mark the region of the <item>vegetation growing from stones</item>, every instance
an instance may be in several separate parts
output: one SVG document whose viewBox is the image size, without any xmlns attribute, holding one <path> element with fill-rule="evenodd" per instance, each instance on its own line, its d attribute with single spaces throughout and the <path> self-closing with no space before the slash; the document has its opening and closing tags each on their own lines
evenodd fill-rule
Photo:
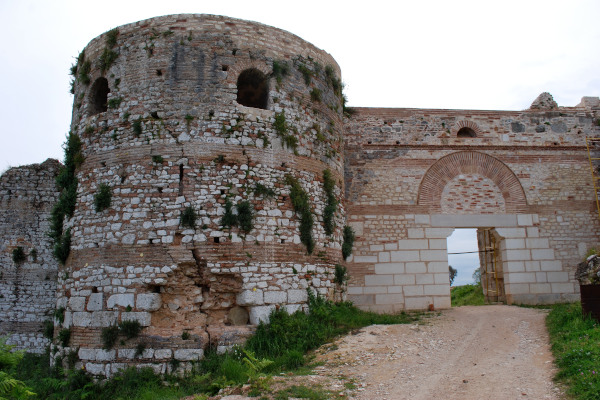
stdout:
<svg viewBox="0 0 600 400">
<path fill-rule="evenodd" d="M 115 325 L 110 326 L 102 328 L 101 337 L 103 345 L 103 349 L 108 350 L 113 348 L 118 338 L 119 334 L 119 327 Z"/>
<path fill-rule="evenodd" d="M 139 137 L 142 133 L 142 123 L 141 119 L 138 119 L 132 123 L 133 132 L 136 137 Z"/>
<path fill-rule="evenodd" d="M 77 66 L 78 81 L 88 86 L 91 81 L 91 77 L 89 75 L 91 71 L 91 62 L 85 59 L 85 54 L 83 50 L 78 57 Z"/>
<path fill-rule="evenodd" d="M 127 320 L 119 322 L 118 327 L 119 333 L 123 334 L 127 339 L 130 339 L 138 337 L 142 329 L 140 322 L 136 320 Z"/>
<path fill-rule="evenodd" d="M 317 88 L 313 88 L 310 93 L 311 100 L 314 102 L 321 102 L 322 98 L 322 91 Z"/>
<path fill-rule="evenodd" d="M 63 264 L 65 263 L 70 251 L 71 236 L 70 229 L 63 230 L 63 226 L 65 217 L 72 218 L 76 205 L 78 181 L 76 177 L 76 171 L 84 160 L 81 151 L 81 141 L 78 135 L 69 132 L 64 148 L 64 165 L 57 176 L 56 181 L 60 194 L 57 202 L 51 211 L 49 236 L 53 239 L 53 255 Z"/>
<path fill-rule="evenodd" d="M 273 127 L 276 133 L 280 138 L 283 144 L 288 148 L 292 149 L 296 154 L 297 148 L 297 139 L 294 135 L 289 133 L 289 127 L 287 123 L 284 111 L 275 115 L 275 120 L 273 124 Z"/>
<path fill-rule="evenodd" d="M 265 198 L 271 198 L 275 196 L 276 196 L 276 192 L 271 188 L 266 187 L 266 186 L 259 183 L 256 183 L 256 184 L 254 188 L 254 194 L 258 196 L 262 196 Z"/>
<path fill-rule="evenodd" d="M 180 217 L 180 224 L 184 227 L 191 228 L 189 229 L 194 229 L 196 225 L 197 215 L 193 207 L 189 206 L 185 208 Z"/>
<path fill-rule="evenodd" d="M 281 84 L 283 77 L 287 76 L 289 73 L 289 66 L 287 62 L 286 61 L 282 61 L 274 60 L 273 63 L 272 71 L 272 75 L 276 80 L 278 84 Z"/>
<path fill-rule="evenodd" d="M 48 339 L 52 340 L 54 335 L 54 323 L 50 320 L 45 320 L 43 324 L 43 336 Z"/>
<path fill-rule="evenodd" d="M 114 62 L 118 56 L 118 53 L 113 50 L 116 45 L 119 32 L 117 28 L 107 32 L 106 37 L 106 45 L 99 59 L 99 64 L 102 74 L 106 72 Z"/>
<path fill-rule="evenodd" d="M 118 98 L 113 98 L 109 99 L 107 103 L 107 107 L 111 109 L 115 109 L 118 108 L 121 103 L 123 99 L 120 97 L 116 97 Z"/>
<path fill-rule="evenodd" d="M 110 207 L 111 206 L 112 192 L 112 188 L 108 185 L 103 183 L 98 186 L 98 190 L 94 197 L 95 212 L 101 212 Z"/>
<path fill-rule="evenodd" d="M 300 224 L 299 228 L 300 232 L 300 240 L 306 246 L 308 254 L 311 254 L 315 245 L 314 240 L 312 235 L 312 231 L 314 220 L 308 194 L 306 192 L 302 187 L 297 179 L 290 175 L 286 175 L 286 182 L 290 187 L 290 197 L 294 210 L 300 215 Z"/>
<path fill-rule="evenodd" d="M 342 255 L 345 260 L 351 255 L 355 238 L 355 234 L 353 229 L 349 226 L 344 226 L 343 232 Z"/>
<path fill-rule="evenodd" d="M 12 250 L 12 259 L 14 263 L 18 265 L 22 263 L 26 260 L 26 256 L 23 247 L 19 246 Z"/>
<path fill-rule="evenodd" d="M 298 64 L 297 68 L 301 73 L 303 75 L 304 81 L 307 86 L 310 85 L 312 76 L 313 76 L 313 71 L 312 71 L 305 65 L 301 63 L 299 64 Z"/>
<path fill-rule="evenodd" d="M 162 164 L 164 161 L 163 157 L 160 155 L 153 155 L 152 158 L 152 162 L 158 164 Z"/>
<path fill-rule="evenodd" d="M 327 84 L 332 88 L 337 97 L 342 97 L 343 85 L 341 81 L 336 75 L 333 66 L 327 65 L 325 69 L 325 75 Z"/>
<path fill-rule="evenodd" d="M 330 169 L 323 170 L 323 184 L 324 190 L 326 197 L 326 201 L 324 210 L 323 214 L 324 230 L 327 235 L 332 235 L 335 229 L 334 220 L 335 214 L 337 207 L 338 202 L 335 196 L 335 183 L 332 177 Z"/>
<path fill-rule="evenodd" d="M 61 306 L 54 311 L 54 318 L 60 323 L 58 324 L 62 324 L 64 323 L 65 311 L 65 307 Z"/>
<path fill-rule="evenodd" d="M 249 201 L 244 201 L 240 202 L 235 205 L 237 213 L 237 215 L 233 213 L 233 203 L 228 199 L 225 204 L 225 212 L 221 219 L 221 225 L 225 228 L 230 228 L 237 226 L 245 233 L 249 233 L 253 228 L 254 209 L 252 205 Z"/>
<path fill-rule="evenodd" d="M 71 336 L 71 330 L 67 328 L 64 328 L 59 331 L 57 336 L 59 344 L 63 347 L 67 347 L 69 343 Z"/>
<path fill-rule="evenodd" d="M 581 305 L 578 301 L 578 303 L 554 305 L 546 319 L 546 323 L 550 338 L 551 348 L 555 358 L 555 363 L 559 370 L 555 379 L 567 387 L 567 393 L 574 399 L 597 399 L 600 392 L 600 323 L 588 317 L 583 316 Z"/>
</svg>

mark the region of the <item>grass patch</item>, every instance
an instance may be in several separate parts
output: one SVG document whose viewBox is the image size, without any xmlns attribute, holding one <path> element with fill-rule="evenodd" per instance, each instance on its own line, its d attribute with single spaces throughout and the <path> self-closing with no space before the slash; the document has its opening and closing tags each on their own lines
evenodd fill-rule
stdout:
<svg viewBox="0 0 600 400">
<path fill-rule="evenodd" d="M 481 285 L 470 284 L 470 285 L 457 286 L 452 288 L 451 293 L 451 306 L 454 307 L 470 305 L 485 305 L 485 299 Z"/>
<path fill-rule="evenodd" d="M 552 350 L 556 360 L 556 364 L 559 370 L 555 378 L 558 382 L 567 385 L 567 393 L 575 399 L 598 399 L 600 391 L 600 325 L 597 321 L 583 316 L 580 303 L 554 305 L 546 319 L 546 324 L 549 332 Z"/>
</svg>

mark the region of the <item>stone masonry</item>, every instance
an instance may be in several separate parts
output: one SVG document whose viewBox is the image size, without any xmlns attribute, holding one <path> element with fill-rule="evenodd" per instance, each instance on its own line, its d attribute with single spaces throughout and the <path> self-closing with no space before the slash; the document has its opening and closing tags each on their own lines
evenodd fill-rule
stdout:
<svg viewBox="0 0 600 400">
<path fill-rule="evenodd" d="M 57 161 L 10 170 L 2 176 L 2 263 L 1 294 L 2 329 L 17 345 L 39 351 L 48 343 L 41 336 L 41 323 L 58 309 L 54 333 L 69 331 L 69 341 L 55 348 L 57 356 L 77 352 L 79 365 L 95 375 L 108 376 L 129 365 L 147 365 L 162 373 L 180 364 L 186 369 L 212 345 L 222 352 L 247 337 L 275 309 L 306 310 L 307 289 L 331 299 L 339 288 L 333 283 L 335 264 L 346 264 L 351 278 L 346 295 L 360 307 L 383 312 L 450 307 L 446 238 L 458 227 L 479 228 L 480 244 L 493 237 L 497 284 L 506 303 L 546 303 L 575 300 L 579 292 L 572 273 L 583 252 L 598 242 L 598 221 L 584 138 L 598 135 L 599 98 L 584 98 L 577 107 L 559 107 L 547 93 L 524 112 L 358 108 L 352 117 L 344 119 L 340 69 L 331 56 L 290 33 L 261 24 L 224 17 L 194 14 L 159 17 L 123 26 L 93 39 L 80 55 L 74 73 L 74 102 L 71 131 L 82 140 L 82 162 L 75 172 L 78 182 L 75 212 L 63 225 L 72 235 L 70 254 L 63 267 L 50 258 L 52 245 L 47 238 L 49 209 L 59 196 L 54 181 L 59 168 Z M 315 246 L 310 254 L 307 248 L 292 182 L 305 191 L 314 222 L 310 230 Z M 125 321 L 137 321 L 142 328 L 140 336 L 103 346 L 103 332 Z M 338 203 L 333 214 L 333 232 L 326 234 L 327 194 L 324 187 L 324 170 L 330 170 Z M 352 225 L 356 234 L 353 255 L 345 262 L 341 255 L 343 226 Z M 252 229 L 223 223 L 232 214 L 244 218 L 243 205 L 252 209 Z M 26 261 L 15 265 L 10 254 L 19 245 L 29 254 Z M 109 207 L 97 207 L 98 195 L 109 188 Z M 190 211 L 197 217 L 191 226 L 181 218 Z"/>
</svg>

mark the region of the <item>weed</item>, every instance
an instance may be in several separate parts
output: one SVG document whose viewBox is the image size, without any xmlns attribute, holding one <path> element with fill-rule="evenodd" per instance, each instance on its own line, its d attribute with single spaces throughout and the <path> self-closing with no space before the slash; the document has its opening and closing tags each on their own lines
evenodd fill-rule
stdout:
<svg viewBox="0 0 600 400">
<path fill-rule="evenodd" d="M 253 226 L 253 208 L 252 204 L 248 201 L 243 201 L 235 205 L 238 213 L 237 218 L 237 223 L 243 232 L 248 233 L 252 230 Z"/>
<path fill-rule="evenodd" d="M 109 99 L 107 104 L 108 108 L 113 109 L 118 108 L 120 105 L 123 99 L 120 97 L 116 97 L 118 98 L 113 98 Z"/>
<path fill-rule="evenodd" d="M 58 334 L 57 339 L 58 337 L 58 341 L 62 346 L 63 347 L 67 347 L 69 343 L 71 335 L 71 330 L 68 328 L 64 328 L 59 331 Z"/>
<path fill-rule="evenodd" d="M 118 53 L 113 50 L 108 48 L 109 47 L 105 47 L 102 53 L 99 58 L 98 63 L 101 71 L 104 73 L 109 69 L 117 58 L 118 57 Z"/>
<path fill-rule="evenodd" d="M 142 133 L 142 123 L 141 119 L 137 119 L 137 120 L 133 122 L 132 126 L 134 135 L 137 137 L 139 137 Z"/>
<path fill-rule="evenodd" d="M 181 213 L 180 220 L 180 224 L 184 227 L 191 228 L 189 229 L 194 229 L 196 225 L 197 215 L 193 207 L 189 206 L 184 209 L 185 210 Z"/>
<path fill-rule="evenodd" d="M 78 66 L 78 80 L 85 85 L 88 85 L 91 81 L 89 74 L 91 71 L 91 63 L 89 60 L 85 60 L 85 62 L 84 60 L 79 68 Z"/>
<path fill-rule="evenodd" d="M 118 325 L 119 332 L 124 335 L 128 339 L 130 339 L 138 337 L 140 333 L 143 328 L 139 321 L 135 320 L 124 320 L 126 321 L 121 321 Z"/>
<path fill-rule="evenodd" d="M 225 228 L 230 228 L 236 225 L 237 225 L 237 219 L 235 215 L 234 215 L 232 211 L 233 205 L 229 199 L 228 199 L 225 204 L 225 211 L 221 219 L 221 225 Z"/>
<path fill-rule="evenodd" d="M 48 339 L 52 340 L 54 335 L 54 323 L 50 320 L 45 320 L 43 324 L 43 336 Z"/>
<path fill-rule="evenodd" d="M 71 228 L 68 228 L 57 240 L 56 238 L 53 248 L 53 254 L 62 265 L 66 263 L 68 256 L 70 252 L 71 240 Z"/>
<path fill-rule="evenodd" d="M 335 284 L 341 287 L 342 286 L 348 281 L 347 269 L 346 267 L 339 264 L 335 264 L 334 282 Z"/>
<path fill-rule="evenodd" d="M 63 307 L 61 306 L 54 311 L 54 318 L 60 323 L 58 324 L 62 324 L 64 323 L 65 311 L 65 307 Z"/>
<path fill-rule="evenodd" d="M 297 68 L 301 73 L 303 75 L 304 81 L 307 86 L 310 85 L 313 72 L 309 69 L 303 64 L 299 64 Z"/>
<path fill-rule="evenodd" d="M 182 340 L 189 340 L 191 336 L 189 332 L 187 331 L 183 331 L 181 336 Z"/>
<path fill-rule="evenodd" d="M 146 344 L 144 343 L 138 343 L 136 346 L 136 350 L 134 356 L 136 358 L 137 358 L 141 357 L 146 349 Z"/>
<path fill-rule="evenodd" d="M 153 155 L 152 158 L 152 162 L 158 164 L 162 164 L 164 161 L 163 157 L 160 155 Z"/>
<path fill-rule="evenodd" d="M 217 164 L 221 164 L 225 163 L 225 156 L 223 154 L 219 154 L 213 161 Z"/>
<path fill-rule="evenodd" d="M 119 327 L 115 325 L 110 325 L 112 326 L 102 328 L 101 337 L 103 345 L 103 349 L 108 350 L 113 348 L 118 338 L 119 332 Z"/>
<path fill-rule="evenodd" d="M 325 69 L 326 80 L 328 84 L 333 90 L 335 94 L 339 97 L 341 97 L 342 93 L 343 85 L 340 79 L 339 80 L 335 74 L 334 68 L 330 65 L 327 65 Z"/>
<path fill-rule="evenodd" d="M 117 38 L 119 34 L 119 32 L 118 28 L 114 28 L 106 33 L 106 45 L 111 48 L 113 48 L 117 43 Z"/>
<path fill-rule="evenodd" d="M 300 214 L 300 241 L 306 246 L 308 254 L 311 254 L 314 248 L 314 241 L 312 235 L 312 229 L 314 220 L 309 200 L 309 197 L 300 184 L 298 180 L 290 175 L 286 175 L 286 182 L 290 187 L 290 198 L 295 211 Z"/>
<path fill-rule="evenodd" d="M 258 196 L 262 196 L 266 198 L 271 198 L 275 196 L 276 192 L 271 188 L 269 188 L 259 183 L 258 182 L 255 186 L 254 190 L 254 194 Z"/>
<path fill-rule="evenodd" d="M 23 263 L 26 259 L 26 256 L 23 247 L 19 246 L 12 250 L 12 259 L 15 264 L 19 264 Z"/>
<path fill-rule="evenodd" d="M 342 255 L 345 260 L 351 255 L 355 238 L 355 234 L 353 229 L 349 226 L 345 226 L 343 232 Z"/>
<path fill-rule="evenodd" d="M 334 398 L 334 394 L 319 387 L 315 388 L 302 385 L 294 385 L 285 389 L 278 391 L 275 397 L 275 400 L 286 400 L 290 398 L 299 398 L 309 400 L 325 400 L 329 399 Z"/>
<path fill-rule="evenodd" d="M 322 94 L 321 90 L 317 88 L 313 88 L 310 93 L 311 100 L 314 102 L 321 102 L 322 98 Z"/>
<path fill-rule="evenodd" d="M 326 201 L 324 210 L 323 214 L 324 230 L 327 235 L 332 235 L 335 227 L 334 222 L 335 213 L 336 211 L 338 202 L 335 196 L 335 183 L 332 177 L 330 169 L 323 170 L 323 185 L 324 191 L 326 195 Z"/>
<path fill-rule="evenodd" d="M 281 84 L 283 77 L 287 76 L 289 72 L 289 66 L 287 62 L 274 60 L 273 63 L 272 72 L 272 76 L 274 76 L 278 84 Z"/>
<path fill-rule="evenodd" d="M 112 192 L 112 188 L 108 185 L 103 183 L 98 186 L 98 190 L 94 197 L 95 212 L 101 212 L 110 207 L 111 206 Z"/>
<path fill-rule="evenodd" d="M 186 114 L 185 117 L 186 124 L 188 125 L 189 128 L 189 124 L 193 121 L 194 117 L 192 115 L 188 114 Z"/>
</svg>

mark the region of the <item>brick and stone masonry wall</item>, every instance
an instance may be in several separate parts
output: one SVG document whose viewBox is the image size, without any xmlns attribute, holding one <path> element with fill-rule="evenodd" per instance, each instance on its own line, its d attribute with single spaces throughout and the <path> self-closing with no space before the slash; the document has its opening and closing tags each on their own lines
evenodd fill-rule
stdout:
<svg viewBox="0 0 600 400">
<path fill-rule="evenodd" d="M 59 275 L 58 308 L 65 307 L 64 329 L 71 329 L 71 342 L 60 354 L 77 349 L 82 365 L 93 374 L 110 375 L 127 364 L 146 364 L 164 373 L 174 359 L 185 363 L 199 359 L 209 344 L 224 349 L 246 337 L 273 309 L 284 307 L 290 312 L 306 308 L 307 289 L 332 297 L 334 265 L 341 262 L 341 244 L 345 215 L 343 204 L 338 205 L 333 235 L 326 235 L 322 223 L 326 197 L 323 187 L 323 171 L 329 168 L 335 181 L 336 197 L 343 197 L 342 122 L 342 99 L 335 86 L 341 72 L 331 56 L 289 33 L 252 22 L 206 15 L 180 15 L 161 17 L 119 27 L 114 48 L 107 44 L 108 33 L 96 38 L 86 48 L 77 68 L 90 61 L 89 85 L 79 78 L 75 84 L 72 130 L 82 139 L 84 160 L 77 174 L 79 182 L 76 211 L 64 227 L 71 227 L 73 243 L 64 274 Z M 300 241 L 299 219 L 291 204 L 288 174 L 297 180 L 308 194 L 315 219 L 312 232 L 316 246 L 311 255 Z M 241 105 L 238 101 L 238 78 L 250 68 L 262 72 L 269 90 L 264 106 Z M 144 328 L 140 337 L 108 351 L 102 349 L 101 330 L 125 320 L 137 320 Z M 254 206 L 254 228 L 249 232 L 221 226 L 227 200 L 234 205 L 247 200 Z M 101 184 L 111 186 L 111 207 L 98 213 L 93 202 Z M 180 215 L 189 206 L 198 214 L 195 228 L 181 226 Z M 107 46 L 119 55 L 103 72 L 100 59 Z M 97 101 L 102 83 L 109 83 L 106 110 Z M 256 191 L 258 184 L 273 191 L 271 196 Z M 138 344 L 148 349 L 141 356 L 133 357 Z M 274 71 L 276 65 L 287 65 L 285 72 Z"/>
<path fill-rule="evenodd" d="M 12 344 L 19 348 L 40 353 L 50 342 L 42 333 L 44 321 L 51 320 L 56 303 L 57 263 L 52 254 L 52 247 L 48 236 L 49 226 L 48 219 L 52 208 L 58 196 L 55 180 L 61 165 L 57 160 L 49 159 L 44 163 L 12 168 L 0 176 L 0 235 L 2 239 L 0 243 L 0 336 L 8 336 L 7 344 Z M 18 247 L 22 247 L 27 258 L 22 262 L 15 263 L 12 256 L 13 252 Z"/>
<path fill-rule="evenodd" d="M 358 108 L 356 116 L 347 121 L 345 160 L 346 196 L 349 222 L 358 233 L 350 270 L 349 298 L 365 308 L 383 311 L 450 307 L 446 238 L 457 228 L 493 228 L 502 239 L 499 249 L 507 302 L 546 303 L 578 299 L 578 286 L 573 275 L 575 266 L 588 248 L 597 245 L 599 224 L 585 143 L 586 136 L 598 136 L 598 98 L 584 98 L 578 107 L 533 108 L 519 112 L 455 110 L 382 109 Z M 458 133 L 467 131 L 466 137 L 459 137 Z"/>
</svg>

